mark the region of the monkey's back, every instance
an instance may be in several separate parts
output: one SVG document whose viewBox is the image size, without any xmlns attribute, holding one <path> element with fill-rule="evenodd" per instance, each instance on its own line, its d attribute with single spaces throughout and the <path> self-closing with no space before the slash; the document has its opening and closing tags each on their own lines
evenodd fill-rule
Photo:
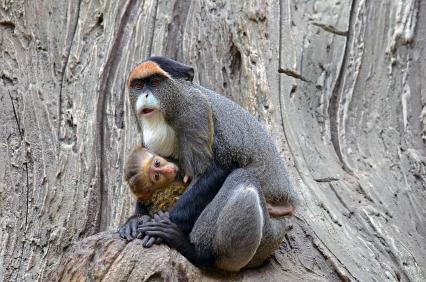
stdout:
<svg viewBox="0 0 426 282">
<path fill-rule="evenodd" d="M 247 111 L 234 102 L 210 90 L 201 87 L 197 88 L 207 97 L 211 104 L 213 115 L 215 133 L 213 148 L 214 158 L 221 165 L 225 167 L 232 168 L 235 164 L 249 172 L 260 184 L 260 190 L 267 204 L 275 205 L 291 203 L 294 207 L 296 197 L 283 161 L 272 139 L 258 120 Z M 262 238 L 255 254 L 249 262 L 248 267 L 255 267 L 261 264 L 278 248 L 284 237 L 286 232 L 286 217 L 270 217 L 265 207 L 263 207 L 264 223 L 262 234 Z M 195 233 L 193 238 L 197 238 Z"/>
<path fill-rule="evenodd" d="M 259 180 L 266 199 L 273 202 L 280 202 L 283 200 L 293 202 L 295 197 L 293 189 L 289 179 L 287 171 L 283 161 L 272 139 L 258 120 L 242 107 L 229 99 L 201 86 L 196 87 L 207 96 L 211 104 L 212 108 L 215 131 L 215 138 L 213 148 L 214 155 L 223 167 L 232 167 L 233 164 L 237 163 L 239 167 L 247 169 Z"/>
</svg>

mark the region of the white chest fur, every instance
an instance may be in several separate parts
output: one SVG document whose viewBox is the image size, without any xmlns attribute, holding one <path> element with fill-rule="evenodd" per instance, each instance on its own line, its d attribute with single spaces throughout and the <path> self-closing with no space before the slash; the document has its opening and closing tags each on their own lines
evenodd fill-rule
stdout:
<svg viewBox="0 0 426 282">
<path fill-rule="evenodd" d="M 142 118 L 142 130 L 144 145 L 155 153 L 160 155 L 164 157 L 172 157 L 177 158 L 178 146 L 175 130 L 169 126 L 166 122 L 162 114 L 158 113 L 154 113 L 152 116 Z"/>
</svg>

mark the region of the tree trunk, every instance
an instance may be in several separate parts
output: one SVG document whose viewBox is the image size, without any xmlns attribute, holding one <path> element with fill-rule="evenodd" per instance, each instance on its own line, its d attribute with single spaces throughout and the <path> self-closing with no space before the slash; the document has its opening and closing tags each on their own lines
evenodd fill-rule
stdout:
<svg viewBox="0 0 426 282">
<path fill-rule="evenodd" d="M 0 281 L 70 280 L 153 280 L 157 279 L 198 280 L 232 278 L 236 280 L 281 280 L 426 281 L 426 83 L 424 78 L 426 55 L 426 2 L 418 0 L 364 1 L 289 1 L 250 0 L 240 1 L 210 0 L 188 1 L 100 1 L 11 1 L 3 0 L 0 5 L 0 114 L 2 123 L 0 133 L 1 180 L 0 187 Z M 112 233 L 130 215 L 133 200 L 122 178 L 123 162 L 132 146 L 140 142 L 140 135 L 129 109 L 126 88 L 127 76 L 132 67 L 152 55 L 164 55 L 194 66 L 196 81 L 236 101 L 258 118 L 270 132 L 285 160 L 299 197 L 297 216 L 289 221 L 289 232 L 280 248 L 263 268 L 229 276 L 198 270 L 174 251 L 164 246 L 144 250 L 138 241 L 127 244 Z"/>
</svg>

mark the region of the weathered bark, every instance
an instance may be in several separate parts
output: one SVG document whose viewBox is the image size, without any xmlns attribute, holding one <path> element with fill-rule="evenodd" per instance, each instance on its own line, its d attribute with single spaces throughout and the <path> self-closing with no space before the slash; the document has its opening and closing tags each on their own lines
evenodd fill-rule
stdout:
<svg viewBox="0 0 426 282">
<path fill-rule="evenodd" d="M 240 281 L 281 281 L 285 279 L 289 281 L 337 281 L 346 277 L 342 274 L 336 272 L 331 262 L 327 261 L 316 248 L 310 236 L 304 229 L 297 227 L 291 229 L 285 241 L 272 259 L 259 268 L 241 271 L 240 273 L 227 273 L 214 270 L 199 269 L 190 263 L 176 251 L 162 245 L 146 249 L 142 245 L 141 240 L 135 240 L 127 244 L 124 240 L 120 239 L 118 234 L 103 232 L 87 238 L 72 247 L 63 258 L 57 270 L 50 274 L 47 281 L 180 281 L 215 281 L 219 280 Z"/>
<path fill-rule="evenodd" d="M 195 66 L 197 82 L 235 100 L 252 113 L 265 125 L 275 140 L 287 164 L 300 201 L 293 227 L 280 249 L 264 267 L 237 275 L 234 279 L 284 279 L 295 280 L 424 281 L 426 277 L 426 87 L 424 76 L 426 53 L 426 2 L 418 0 L 366 1 L 288 1 L 247 0 L 243 1 L 147 1 L 26 1 L 1 1 L 0 8 L 0 112 L 2 124 L 0 135 L 1 180 L 0 185 L 0 280 L 30 281 L 66 277 L 78 266 L 87 279 L 162 277 L 220 279 L 224 277 L 202 272 L 165 247 L 144 250 L 137 241 L 126 245 L 108 232 L 95 235 L 70 248 L 74 242 L 102 231 L 115 229 L 129 215 L 133 201 L 122 179 L 123 160 L 130 149 L 140 138 L 128 107 L 125 88 L 126 77 L 132 66 L 151 55 L 162 54 Z M 148 264 L 158 257 L 158 250 L 164 263 L 158 265 Z M 81 253 L 82 261 L 72 255 Z"/>
</svg>

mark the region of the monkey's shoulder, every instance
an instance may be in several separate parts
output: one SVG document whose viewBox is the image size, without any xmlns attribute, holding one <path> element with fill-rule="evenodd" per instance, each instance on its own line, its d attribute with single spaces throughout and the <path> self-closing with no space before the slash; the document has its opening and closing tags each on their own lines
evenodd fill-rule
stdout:
<svg viewBox="0 0 426 282">
<path fill-rule="evenodd" d="M 214 91 L 196 84 L 196 89 L 207 99 L 213 113 L 215 119 L 215 123 L 220 123 L 218 122 L 227 123 L 223 125 L 229 127 L 232 123 L 232 126 L 247 129 L 255 130 L 257 132 L 266 133 L 266 131 L 262 124 L 249 112 L 243 107 L 234 101 Z"/>
<path fill-rule="evenodd" d="M 226 97 L 201 86 L 197 86 L 198 90 L 203 93 L 208 100 L 211 108 L 213 119 L 214 129 L 217 136 L 217 143 L 222 147 L 226 149 L 228 153 L 235 150 L 235 155 L 244 155 L 244 153 L 251 155 L 261 155 L 268 152 L 272 154 L 277 153 L 276 147 L 271 137 L 261 123 L 250 113 L 240 105 Z"/>
</svg>

